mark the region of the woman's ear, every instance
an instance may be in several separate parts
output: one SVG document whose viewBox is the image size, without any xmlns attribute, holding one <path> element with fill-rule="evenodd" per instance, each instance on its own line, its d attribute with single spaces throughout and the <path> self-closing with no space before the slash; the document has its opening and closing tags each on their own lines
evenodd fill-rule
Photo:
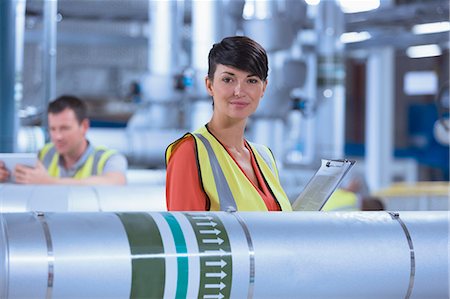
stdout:
<svg viewBox="0 0 450 299">
<path fill-rule="evenodd" d="M 205 83 L 206 89 L 209 95 L 212 96 L 213 96 L 213 89 L 212 85 L 213 83 L 211 79 L 208 77 L 210 76 L 206 76 L 205 79 Z"/>
<path fill-rule="evenodd" d="M 263 81 L 263 88 L 261 98 L 263 97 L 268 83 L 268 80 L 267 79 Z"/>
</svg>

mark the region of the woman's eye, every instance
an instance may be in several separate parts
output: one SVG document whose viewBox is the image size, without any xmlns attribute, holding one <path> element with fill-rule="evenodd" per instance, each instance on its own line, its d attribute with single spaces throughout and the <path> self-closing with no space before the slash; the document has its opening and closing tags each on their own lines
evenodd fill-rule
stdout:
<svg viewBox="0 0 450 299">
<path fill-rule="evenodd" d="M 258 80 L 256 79 L 249 79 L 248 82 L 252 84 L 254 84 L 258 83 Z"/>
<path fill-rule="evenodd" d="M 224 77 L 222 80 L 223 82 L 228 83 L 232 81 L 232 79 L 228 77 Z"/>
</svg>

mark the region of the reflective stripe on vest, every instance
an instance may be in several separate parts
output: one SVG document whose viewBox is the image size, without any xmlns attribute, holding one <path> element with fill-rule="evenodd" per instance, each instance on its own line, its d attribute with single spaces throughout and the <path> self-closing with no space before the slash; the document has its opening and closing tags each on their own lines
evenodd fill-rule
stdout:
<svg viewBox="0 0 450 299">
<path fill-rule="evenodd" d="M 199 176 L 203 189 L 210 201 L 210 210 L 214 211 L 234 209 L 242 211 L 268 211 L 265 203 L 258 192 L 222 145 L 218 142 L 216 138 L 207 131 L 206 127 L 203 127 L 191 134 L 187 134 L 170 145 L 166 151 L 166 163 L 168 163 L 174 147 L 184 138 L 188 136 L 193 136 L 196 144 L 197 164 L 199 171 Z M 283 211 L 288 211 L 292 210 L 290 203 L 279 182 L 275 162 L 268 148 L 250 143 L 250 149 L 253 153 L 257 164 L 266 183 L 273 196 Z"/>
<path fill-rule="evenodd" d="M 99 175 L 103 173 L 104 166 L 108 158 L 117 152 L 116 151 L 107 149 L 103 147 L 95 147 L 93 154 L 90 154 L 81 168 L 75 173 L 74 178 L 80 179 L 89 177 L 95 175 Z M 41 160 L 50 176 L 55 177 L 60 177 L 60 172 L 58 163 L 59 159 L 59 154 L 52 143 L 50 143 L 45 145 L 39 154 L 39 159 Z"/>
<path fill-rule="evenodd" d="M 274 174 L 275 175 L 278 177 L 277 167 L 276 167 L 275 163 L 276 162 L 271 159 L 272 154 L 267 152 L 267 151 L 271 151 L 268 148 L 262 145 L 254 143 L 249 142 L 249 144 L 253 147 L 254 147 L 264 160 Z"/>
<path fill-rule="evenodd" d="M 215 154 L 210 144 L 206 138 L 199 134 L 193 134 L 197 137 L 202 141 L 207 150 L 216 186 L 219 199 L 221 210 L 237 210 L 236 204 L 229 186 Z"/>
</svg>

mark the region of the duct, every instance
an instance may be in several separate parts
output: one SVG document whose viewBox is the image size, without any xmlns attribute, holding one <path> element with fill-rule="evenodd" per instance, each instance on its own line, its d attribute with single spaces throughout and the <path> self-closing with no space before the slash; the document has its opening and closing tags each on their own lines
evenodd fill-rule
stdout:
<svg viewBox="0 0 450 299">
<path fill-rule="evenodd" d="M 0 257 L 4 263 L 0 270 L 0 298 L 15 298 L 375 298 L 449 298 L 448 224 L 450 216 L 445 212 L 422 213 L 418 212 L 390 213 L 383 212 L 325 213 L 319 212 L 265 213 L 249 212 L 245 213 L 205 212 L 175 213 L 163 212 L 141 213 L 0 213 Z M 22 287 L 25 280 L 28 287 Z"/>
<path fill-rule="evenodd" d="M 46 134 L 45 130 L 41 127 L 35 126 L 30 127 L 26 127 L 22 126 L 19 130 L 17 141 L 18 145 L 17 152 L 38 152 L 45 144 L 46 138 Z"/>
<path fill-rule="evenodd" d="M 87 132 L 87 137 L 93 144 L 100 145 L 104 145 L 110 148 L 115 149 L 127 156 L 130 164 L 142 166 L 164 167 L 165 163 L 165 151 L 168 145 L 185 134 L 185 130 L 174 129 L 160 130 L 132 130 L 97 128 L 92 128 Z"/>
<path fill-rule="evenodd" d="M 245 34 L 253 38 L 264 47 L 267 52 L 273 52 L 288 48 L 289 48 L 295 36 L 294 28 L 290 25 L 290 20 L 284 17 L 283 11 L 279 8 L 279 3 L 284 3 L 284 1 L 259 1 L 247 0 L 244 9 L 244 18 L 243 27 Z"/>
<path fill-rule="evenodd" d="M 166 211 L 165 192 L 165 184 L 152 185 L 150 181 L 148 185 L 109 186 L 68 186 L 46 185 L 32 185 L 0 184 L 0 213 L 9 213 L 34 211 L 53 212 L 78 212 L 82 211 L 86 212 L 119 211 Z"/>
</svg>

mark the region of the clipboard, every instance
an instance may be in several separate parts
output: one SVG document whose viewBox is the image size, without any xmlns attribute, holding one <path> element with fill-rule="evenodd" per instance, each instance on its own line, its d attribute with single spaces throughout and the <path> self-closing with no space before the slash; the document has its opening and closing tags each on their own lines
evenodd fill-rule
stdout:
<svg viewBox="0 0 450 299">
<path fill-rule="evenodd" d="M 342 180 L 354 165 L 357 161 L 344 159 L 341 160 L 321 159 L 321 166 L 314 175 L 294 202 L 293 201 L 292 207 L 294 211 L 320 211 Z"/>
</svg>

